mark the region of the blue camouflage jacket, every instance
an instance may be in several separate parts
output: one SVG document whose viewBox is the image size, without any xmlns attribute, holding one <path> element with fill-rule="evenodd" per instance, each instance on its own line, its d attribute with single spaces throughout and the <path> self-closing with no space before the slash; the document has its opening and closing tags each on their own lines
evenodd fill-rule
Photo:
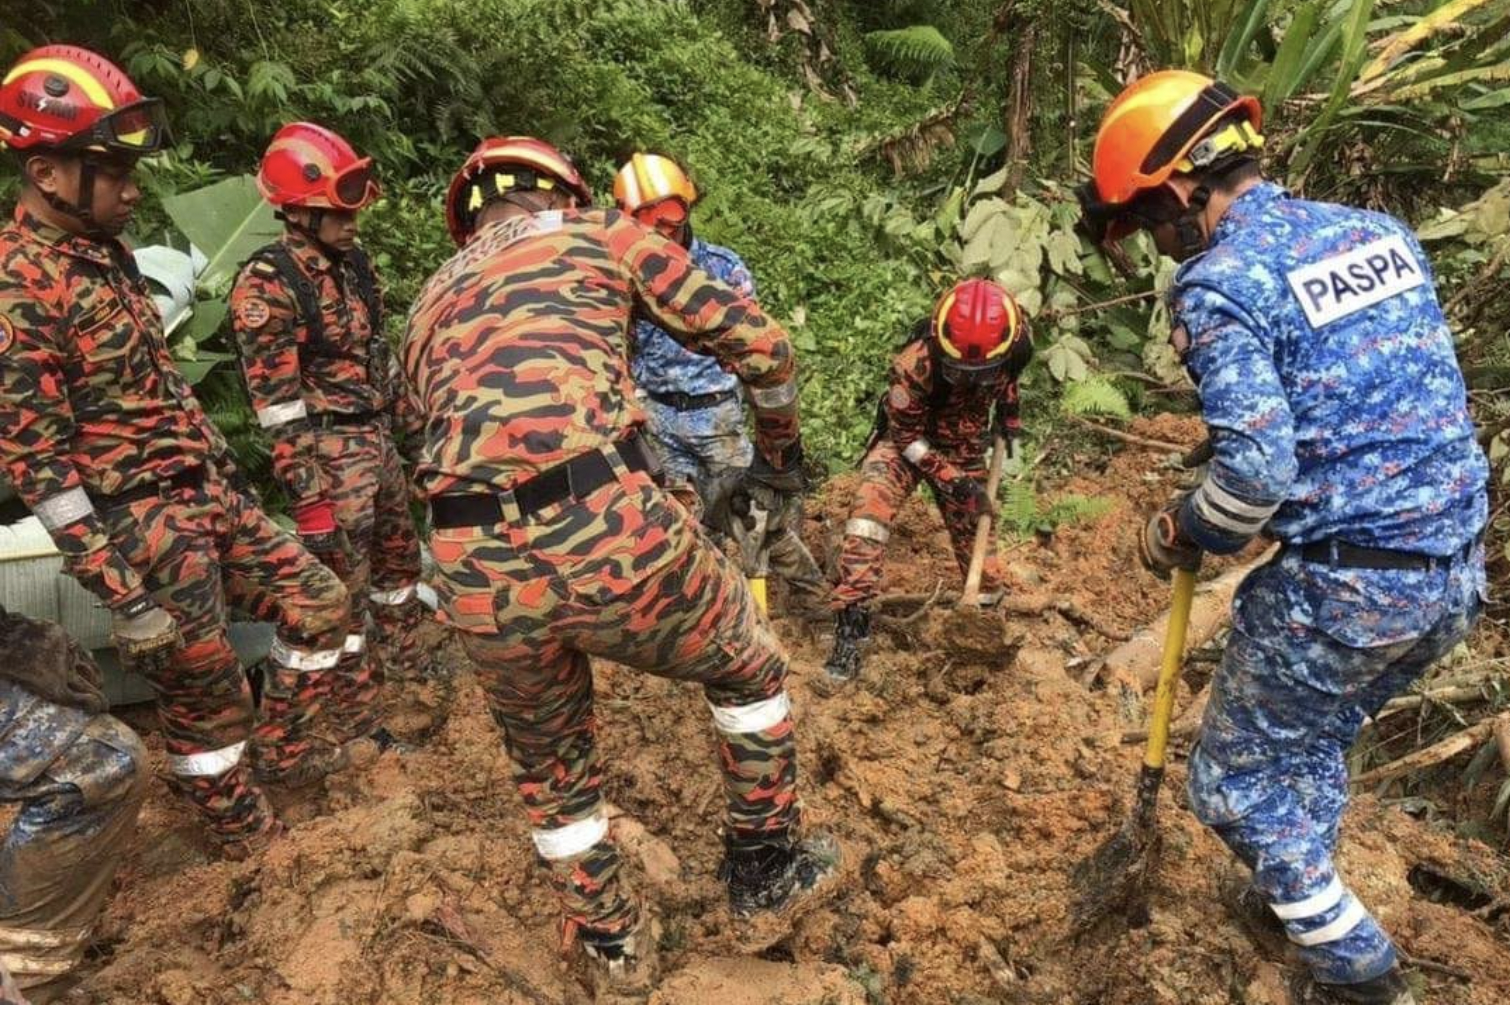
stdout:
<svg viewBox="0 0 1510 1010">
<path fill-rule="evenodd" d="M 699 395 L 736 389 L 741 381 L 733 373 L 724 371 L 715 358 L 690 351 L 663 330 L 647 321 L 639 320 L 634 325 L 635 352 L 631 365 L 633 379 L 640 388 L 649 392 L 664 393 L 678 392 Z M 694 238 L 689 249 L 690 258 L 697 267 L 734 288 L 746 297 L 755 298 L 755 282 L 741 258 L 729 249 Z"/>
<path fill-rule="evenodd" d="M 1293 198 L 1276 184 L 1264 182 L 1240 196 L 1218 222 L 1208 251 L 1182 265 L 1170 294 L 1173 324 L 1185 327 L 1191 342 L 1186 364 L 1195 380 L 1215 453 L 1207 477 L 1180 509 L 1180 526 L 1201 547 L 1220 554 L 1235 551 L 1265 526 L 1282 542 L 1305 543 L 1333 538 L 1355 544 L 1445 557 L 1467 544 L 1485 525 L 1487 463 L 1477 444 L 1450 332 L 1436 296 L 1429 262 L 1409 227 L 1389 215 Z"/>
</svg>

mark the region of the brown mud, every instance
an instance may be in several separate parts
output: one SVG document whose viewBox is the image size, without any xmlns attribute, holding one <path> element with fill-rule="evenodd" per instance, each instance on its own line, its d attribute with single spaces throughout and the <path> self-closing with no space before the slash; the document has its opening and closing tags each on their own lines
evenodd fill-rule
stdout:
<svg viewBox="0 0 1510 1010">
<path fill-rule="evenodd" d="M 1107 921 L 1082 937 L 1069 936 L 1072 867 L 1119 826 L 1132 792 L 1140 751 L 1119 741 L 1129 724 L 1115 693 L 1082 685 L 1086 664 L 1167 606 L 1168 588 L 1138 568 L 1130 536 L 1138 517 L 1169 496 L 1172 476 L 1161 453 L 1129 447 L 1087 460 L 1086 472 L 1054 490 L 1109 495 L 1116 504 L 1104 517 L 1009 549 L 1015 597 L 1075 604 L 1016 614 L 966 644 L 947 639 L 948 606 L 877 635 L 860 688 L 826 698 L 809 688 L 821 672 L 824 642 L 786 620 L 778 625 L 791 650 L 807 821 L 835 833 L 846 846 L 848 884 L 831 906 L 804 917 L 789 941 L 757 958 L 737 956 L 716 875 L 720 800 L 712 727 L 698 690 L 615 667 L 599 666 L 597 691 L 607 785 L 634 885 L 654 903 L 662 922 L 665 974 L 654 1003 L 936 1001 L 1287 1002 L 1293 968 L 1248 934 L 1228 906 L 1243 877 L 1220 843 L 1184 809 L 1182 763 L 1173 763 L 1162 797 L 1163 855 L 1147 924 Z M 409 683 L 395 690 L 393 726 L 425 745 L 342 776 L 312 795 L 278 797 L 294 830 L 264 854 L 241 864 L 213 860 L 192 817 L 156 785 L 91 958 L 83 994 L 116 1002 L 555 1002 L 588 998 L 558 952 L 555 914 L 482 696 L 455 644 L 436 645 L 451 687 Z M 1483 844 L 1459 840 L 1365 797 L 1349 813 L 1340 859 L 1350 883 L 1413 958 L 1418 999 L 1500 1003 L 1510 1000 L 1510 946 L 1493 912 L 1510 864 Z M 887 592 L 929 594 L 943 578 L 946 603 L 960 582 L 938 521 L 920 496 L 905 509 L 888 550 Z M 849 479 L 839 479 L 817 506 L 810 531 L 815 547 L 841 522 Z M 1191 419 L 1158 418 L 1133 426 L 1138 434 L 1193 445 L 1199 430 Z"/>
</svg>

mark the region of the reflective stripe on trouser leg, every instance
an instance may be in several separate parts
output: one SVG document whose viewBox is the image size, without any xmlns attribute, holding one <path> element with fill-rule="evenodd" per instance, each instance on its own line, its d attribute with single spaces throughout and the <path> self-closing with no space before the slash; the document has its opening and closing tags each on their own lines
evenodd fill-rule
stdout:
<svg viewBox="0 0 1510 1010">
<path fill-rule="evenodd" d="M 608 835 L 599 786 L 604 772 L 595 742 L 590 667 L 586 656 L 558 646 L 540 626 L 525 618 L 511 624 L 512 635 L 459 634 L 487 696 L 491 716 L 501 728 L 515 783 L 533 827 L 531 840 L 548 868 L 550 880 L 565 917 L 579 925 L 610 933 L 630 927 L 639 915 L 633 899 L 619 884 L 620 857 Z"/>
<path fill-rule="evenodd" d="M 312 724 L 330 693 L 332 683 L 344 652 L 344 638 L 320 644 L 324 647 L 294 646 L 275 638 L 264 680 L 260 720 L 254 735 L 256 742 L 254 765 L 264 773 L 285 773 L 293 768 L 315 744 L 311 736 Z"/>
<path fill-rule="evenodd" d="M 237 767 L 246 748 L 246 741 L 242 741 L 214 750 L 183 754 L 170 754 L 168 758 L 168 767 L 171 774 L 181 777 L 200 777 L 215 778 L 223 775 Z"/>
<path fill-rule="evenodd" d="M 389 590 L 373 589 L 369 591 L 369 600 L 376 605 L 393 607 L 415 600 L 418 588 L 418 583 L 410 583 L 410 584 Z"/>
</svg>

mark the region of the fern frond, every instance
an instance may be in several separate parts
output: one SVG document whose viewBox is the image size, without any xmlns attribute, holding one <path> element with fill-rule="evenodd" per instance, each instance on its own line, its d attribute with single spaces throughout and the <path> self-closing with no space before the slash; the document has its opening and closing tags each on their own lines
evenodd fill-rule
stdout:
<svg viewBox="0 0 1510 1010">
<path fill-rule="evenodd" d="M 1021 536 L 1025 536 L 1033 532 L 1041 523 L 1044 517 L 1040 511 L 1037 496 L 1030 484 L 1026 481 L 1003 482 L 1000 492 L 999 514 L 1004 524 Z"/>
<path fill-rule="evenodd" d="M 1048 525 L 1055 528 L 1064 525 L 1075 525 L 1093 521 L 1108 513 L 1113 507 L 1112 499 L 1102 496 L 1093 496 L 1071 493 L 1062 496 L 1052 503 L 1046 511 L 1045 520 Z"/>
<path fill-rule="evenodd" d="M 957 62 L 953 44 L 931 25 L 915 25 L 907 28 L 873 31 L 864 36 L 867 50 L 883 70 L 914 80 L 924 80 L 940 72 L 953 68 Z"/>
<path fill-rule="evenodd" d="M 1062 398 L 1062 407 L 1068 413 L 1079 416 L 1090 415 L 1099 415 L 1125 419 L 1131 417 L 1131 409 L 1126 397 L 1109 379 L 1101 376 L 1092 376 L 1081 381 L 1067 383 Z"/>
</svg>

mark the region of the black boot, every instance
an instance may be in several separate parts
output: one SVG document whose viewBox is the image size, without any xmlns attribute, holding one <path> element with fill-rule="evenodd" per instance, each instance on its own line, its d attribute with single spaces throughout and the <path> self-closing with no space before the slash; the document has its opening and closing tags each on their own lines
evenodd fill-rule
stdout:
<svg viewBox="0 0 1510 1010">
<path fill-rule="evenodd" d="M 861 649 L 869 636 L 871 614 L 863 603 L 852 603 L 836 614 L 833 649 L 824 669 L 828 676 L 834 682 L 847 683 L 858 677 L 861 669 Z"/>
<path fill-rule="evenodd" d="M 1414 996 L 1402 972 L 1397 965 L 1376 978 L 1357 983 L 1324 983 L 1312 980 L 1308 1001 L 1316 1004 L 1349 1005 L 1367 1004 L 1376 1005 L 1415 1005 Z"/>
<path fill-rule="evenodd" d="M 789 836 L 775 836 L 753 843 L 734 836 L 726 837 L 726 853 L 718 874 L 727 884 L 731 909 L 737 918 L 749 919 L 763 913 L 787 914 L 811 896 L 816 896 L 827 890 L 826 884 L 836 878 L 842 856 L 837 841 L 825 834 L 815 833 L 797 840 Z"/>
</svg>

